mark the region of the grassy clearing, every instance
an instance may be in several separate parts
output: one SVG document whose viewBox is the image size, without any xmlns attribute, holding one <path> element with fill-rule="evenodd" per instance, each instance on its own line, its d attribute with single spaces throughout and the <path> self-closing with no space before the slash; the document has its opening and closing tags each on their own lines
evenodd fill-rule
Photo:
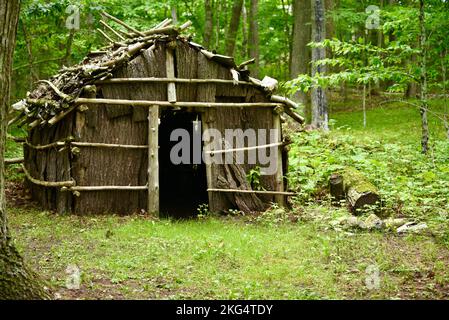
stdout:
<svg viewBox="0 0 449 320">
<path fill-rule="evenodd" d="M 380 233 L 344 233 L 332 231 L 324 231 L 312 223 L 283 224 L 278 226 L 247 223 L 241 219 L 208 218 L 200 221 L 155 221 L 139 216 L 127 217 L 63 217 L 44 212 L 10 208 L 10 222 L 18 246 L 37 271 L 49 280 L 57 295 L 62 298 L 146 298 L 181 299 L 201 298 L 212 299 L 284 299 L 431 298 L 449 298 L 449 251 L 428 237 L 411 236 L 402 238 Z M 82 272 L 81 290 L 65 290 L 66 268 L 72 264 L 77 265 Z M 370 275 L 365 272 L 369 265 L 376 265 L 380 270 L 380 289 L 368 290 L 364 282 Z"/>
<path fill-rule="evenodd" d="M 155 298 L 170 299 L 213 298 L 232 299 L 346 299 L 449 298 L 449 252 L 446 237 L 448 229 L 448 189 L 449 171 L 444 171 L 448 164 L 447 146 L 441 124 L 431 117 L 434 151 L 430 158 L 419 154 L 419 112 L 408 107 L 394 105 L 381 109 L 369 109 L 368 114 L 368 128 L 362 128 L 362 116 L 360 112 L 335 112 L 331 117 L 336 120 L 334 127 L 345 127 L 332 132 L 331 138 L 314 133 L 296 138 L 292 150 L 293 182 L 305 200 L 297 199 L 294 210 L 287 219 L 269 215 L 255 222 L 242 217 L 208 217 L 204 219 L 178 222 L 166 220 L 157 221 L 144 216 L 95 216 L 91 217 L 59 216 L 28 207 L 9 207 L 10 225 L 18 246 L 32 266 L 49 282 L 57 298 L 101 299 L 124 298 L 151 299 Z M 332 221 L 347 214 L 345 208 L 331 208 L 323 191 L 327 175 L 334 169 L 348 164 L 358 167 L 381 189 L 391 215 L 412 217 L 429 222 L 432 231 L 421 236 L 415 235 L 400 237 L 392 233 L 335 230 L 331 225 Z M 66 267 L 76 264 L 82 272 L 81 290 L 65 289 Z M 372 280 L 373 273 L 367 272 L 370 266 L 378 267 L 380 274 L 380 288 L 369 290 L 364 282 Z M 9 143 L 8 156 L 21 155 L 17 145 Z M 8 174 L 10 180 L 21 179 L 12 169 Z"/>
</svg>

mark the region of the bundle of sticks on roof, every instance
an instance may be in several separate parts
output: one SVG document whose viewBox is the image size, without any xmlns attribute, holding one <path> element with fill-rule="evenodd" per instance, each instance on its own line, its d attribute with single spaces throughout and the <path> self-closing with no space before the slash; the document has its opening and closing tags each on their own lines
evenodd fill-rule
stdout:
<svg viewBox="0 0 449 320">
<path fill-rule="evenodd" d="M 91 51 L 81 63 L 71 67 L 64 67 L 55 75 L 48 80 L 40 80 L 36 89 L 27 94 L 27 98 L 14 104 L 11 110 L 11 114 L 19 110 L 18 115 L 9 121 L 8 125 L 15 123 L 21 127 L 25 126 L 29 129 L 39 126 L 53 125 L 76 107 L 75 101 L 79 98 L 83 91 L 89 88 L 98 81 L 103 81 L 113 77 L 114 70 L 136 57 L 143 50 L 156 48 L 158 42 L 170 42 L 176 40 L 180 40 L 201 51 L 207 58 L 215 61 L 229 68 L 235 83 L 242 80 L 251 82 L 255 85 L 261 87 L 270 92 L 276 87 L 271 82 L 267 85 L 262 81 L 249 77 L 247 65 L 254 62 L 254 58 L 236 66 L 234 58 L 213 53 L 179 34 L 192 25 L 190 21 L 178 26 L 173 25 L 171 19 L 166 19 L 147 31 L 140 31 L 105 12 L 100 12 L 104 20 L 100 21 L 105 30 L 97 29 L 109 44 L 98 50 Z M 282 97 L 272 96 L 273 101 L 287 104 L 287 113 L 301 123 L 303 118 L 292 111 L 297 106 L 293 102 Z M 114 29 L 106 22 L 113 22 L 119 25 L 122 29 Z"/>
</svg>

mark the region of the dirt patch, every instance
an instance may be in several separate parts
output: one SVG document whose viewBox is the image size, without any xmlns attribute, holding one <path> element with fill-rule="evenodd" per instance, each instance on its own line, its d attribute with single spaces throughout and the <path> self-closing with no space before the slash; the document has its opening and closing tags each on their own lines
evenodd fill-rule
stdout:
<svg viewBox="0 0 449 320">
<path fill-rule="evenodd" d="M 8 206 L 15 207 L 26 207 L 24 208 L 32 207 L 36 207 L 36 203 L 32 201 L 31 195 L 28 189 L 27 189 L 22 181 L 6 181 L 5 188 L 5 192 Z"/>
</svg>

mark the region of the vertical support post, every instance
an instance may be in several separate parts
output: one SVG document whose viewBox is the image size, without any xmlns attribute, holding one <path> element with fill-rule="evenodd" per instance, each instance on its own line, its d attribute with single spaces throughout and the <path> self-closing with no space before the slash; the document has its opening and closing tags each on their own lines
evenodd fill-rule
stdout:
<svg viewBox="0 0 449 320">
<path fill-rule="evenodd" d="M 277 160 L 276 183 L 276 191 L 278 191 L 283 192 L 284 190 L 283 175 L 282 156 L 282 146 L 278 146 L 277 149 Z M 273 120 L 273 124 L 274 128 L 278 133 L 278 141 L 275 142 L 282 142 L 282 138 L 281 119 L 280 114 L 274 114 Z M 285 206 L 285 196 L 283 195 L 275 195 L 275 202 L 281 206 Z"/>
<path fill-rule="evenodd" d="M 148 118 L 148 185 L 148 202 L 147 209 L 148 213 L 153 214 L 159 215 L 159 177 L 158 138 L 159 112 L 159 106 L 155 105 L 149 107 Z"/>
<path fill-rule="evenodd" d="M 207 189 L 211 189 L 214 187 L 212 183 L 212 165 L 208 160 L 207 156 L 205 157 L 206 163 L 205 162 L 206 168 Z M 202 126 L 203 130 L 202 134 L 204 137 L 204 135 L 209 129 L 209 125 L 207 117 L 204 116 L 203 118 Z M 209 154 L 206 152 L 211 151 L 210 145 L 210 141 L 205 141 L 204 149 L 203 151 L 206 155 Z M 212 192 L 208 192 L 208 196 L 209 204 L 211 204 L 213 199 L 212 198 L 213 194 Z M 206 114 L 209 115 L 209 112 L 205 111 L 207 112 L 204 115 Z M 209 139 L 211 138 L 207 136 L 205 136 Z"/>
<path fill-rule="evenodd" d="M 171 79 L 175 78 L 175 71 L 174 54 L 174 50 L 168 46 L 166 48 L 166 74 L 167 78 L 171 78 Z M 169 82 L 167 85 L 168 100 L 170 103 L 174 103 L 177 101 L 176 92 L 176 86 L 174 82 Z"/>
</svg>

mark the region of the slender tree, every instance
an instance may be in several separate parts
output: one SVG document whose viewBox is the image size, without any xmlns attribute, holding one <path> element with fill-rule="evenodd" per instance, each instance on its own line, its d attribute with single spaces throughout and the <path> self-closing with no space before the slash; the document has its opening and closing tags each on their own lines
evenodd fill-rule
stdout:
<svg viewBox="0 0 449 320">
<path fill-rule="evenodd" d="M 246 3 L 248 2 L 244 0 L 243 3 L 241 16 L 242 14 L 242 50 L 241 52 L 243 57 L 247 57 L 246 56 L 248 52 L 247 50 L 248 48 L 248 39 L 249 35 L 248 28 L 248 15 Z"/>
<path fill-rule="evenodd" d="M 19 0 L 0 0 L 0 23 L 1 27 L 0 32 L 0 105 L 0 299 L 37 299 L 46 298 L 47 294 L 36 277 L 25 265 L 21 257 L 13 245 L 7 225 L 6 210 L 4 164 L 4 159 L 6 132 L 6 117 L 10 94 L 11 72 L 13 52 L 14 52 L 18 20 L 20 4 Z"/>
<path fill-rule="evenodd" d="M 312 89 L 312 125 L 323 130 L 328 130 L 328 108 L 326 90 L 320 87 L 316 87 Z M 325 38 L 326 33 L 325 12 L 324 0 L 311 0 L 312 4 L 312 41 L 317 43 L 322 42 Z M 316 65 L 315 62 L 325 59 L 326 55 L 326 49 L 322 47 L 312 47 L 312 60 L 313 64 L 312 69 L 312 76 L 318 73 L 322 74 L 326 72 L 326 69 L 324 65 Z"/>
<path fill-rule="evenodd" d="M 228 32 L 226 40 L 226 49 L 225 51 L 228 56 L 234 56 L 236 42 L 237 32 L 239 27 L 242 10 L 243 2 L 243 0 L 234 0 L 232 8 L 232 13 L 228 30 Z"/>
<path fill-rule="evenodd" d="M 420 6 L 419 20 L 420 22 L 420 38 L 421 60 L 421 92 L 420 99 L 421 105 L 420 112 L 421 116 L 422 134 L 421 142 L 422 148 L 422 152 L 426 154 L 428 151 L 429 131 L 428 124 L 427 112 L 428 108 L 427 95 L 427 47 L 427 39 L 425 22 L 425 5 L 424 0 L 420 0 L 419 4 Z"/>
<path fill-rule="evenodd" d="M 205 14 L 205 19 L 204 40 L 204 44 L 206 48 L 209 48 L 212 42 L 213 26 L 213 16 L 212 5 L 211 0 L 205 0 L 204 4 Z"/>
<path fill-rule="evenodd" d="M 255 62 L 251 69 L 252 74 L 256 77 L 258 77 L 259 73 L 260 60 L 259 41 L 258 14 L 258 6 L 259 0 L 250 0 L 249 17 L 249 58 L 255 58 Z"/>
</svg>

